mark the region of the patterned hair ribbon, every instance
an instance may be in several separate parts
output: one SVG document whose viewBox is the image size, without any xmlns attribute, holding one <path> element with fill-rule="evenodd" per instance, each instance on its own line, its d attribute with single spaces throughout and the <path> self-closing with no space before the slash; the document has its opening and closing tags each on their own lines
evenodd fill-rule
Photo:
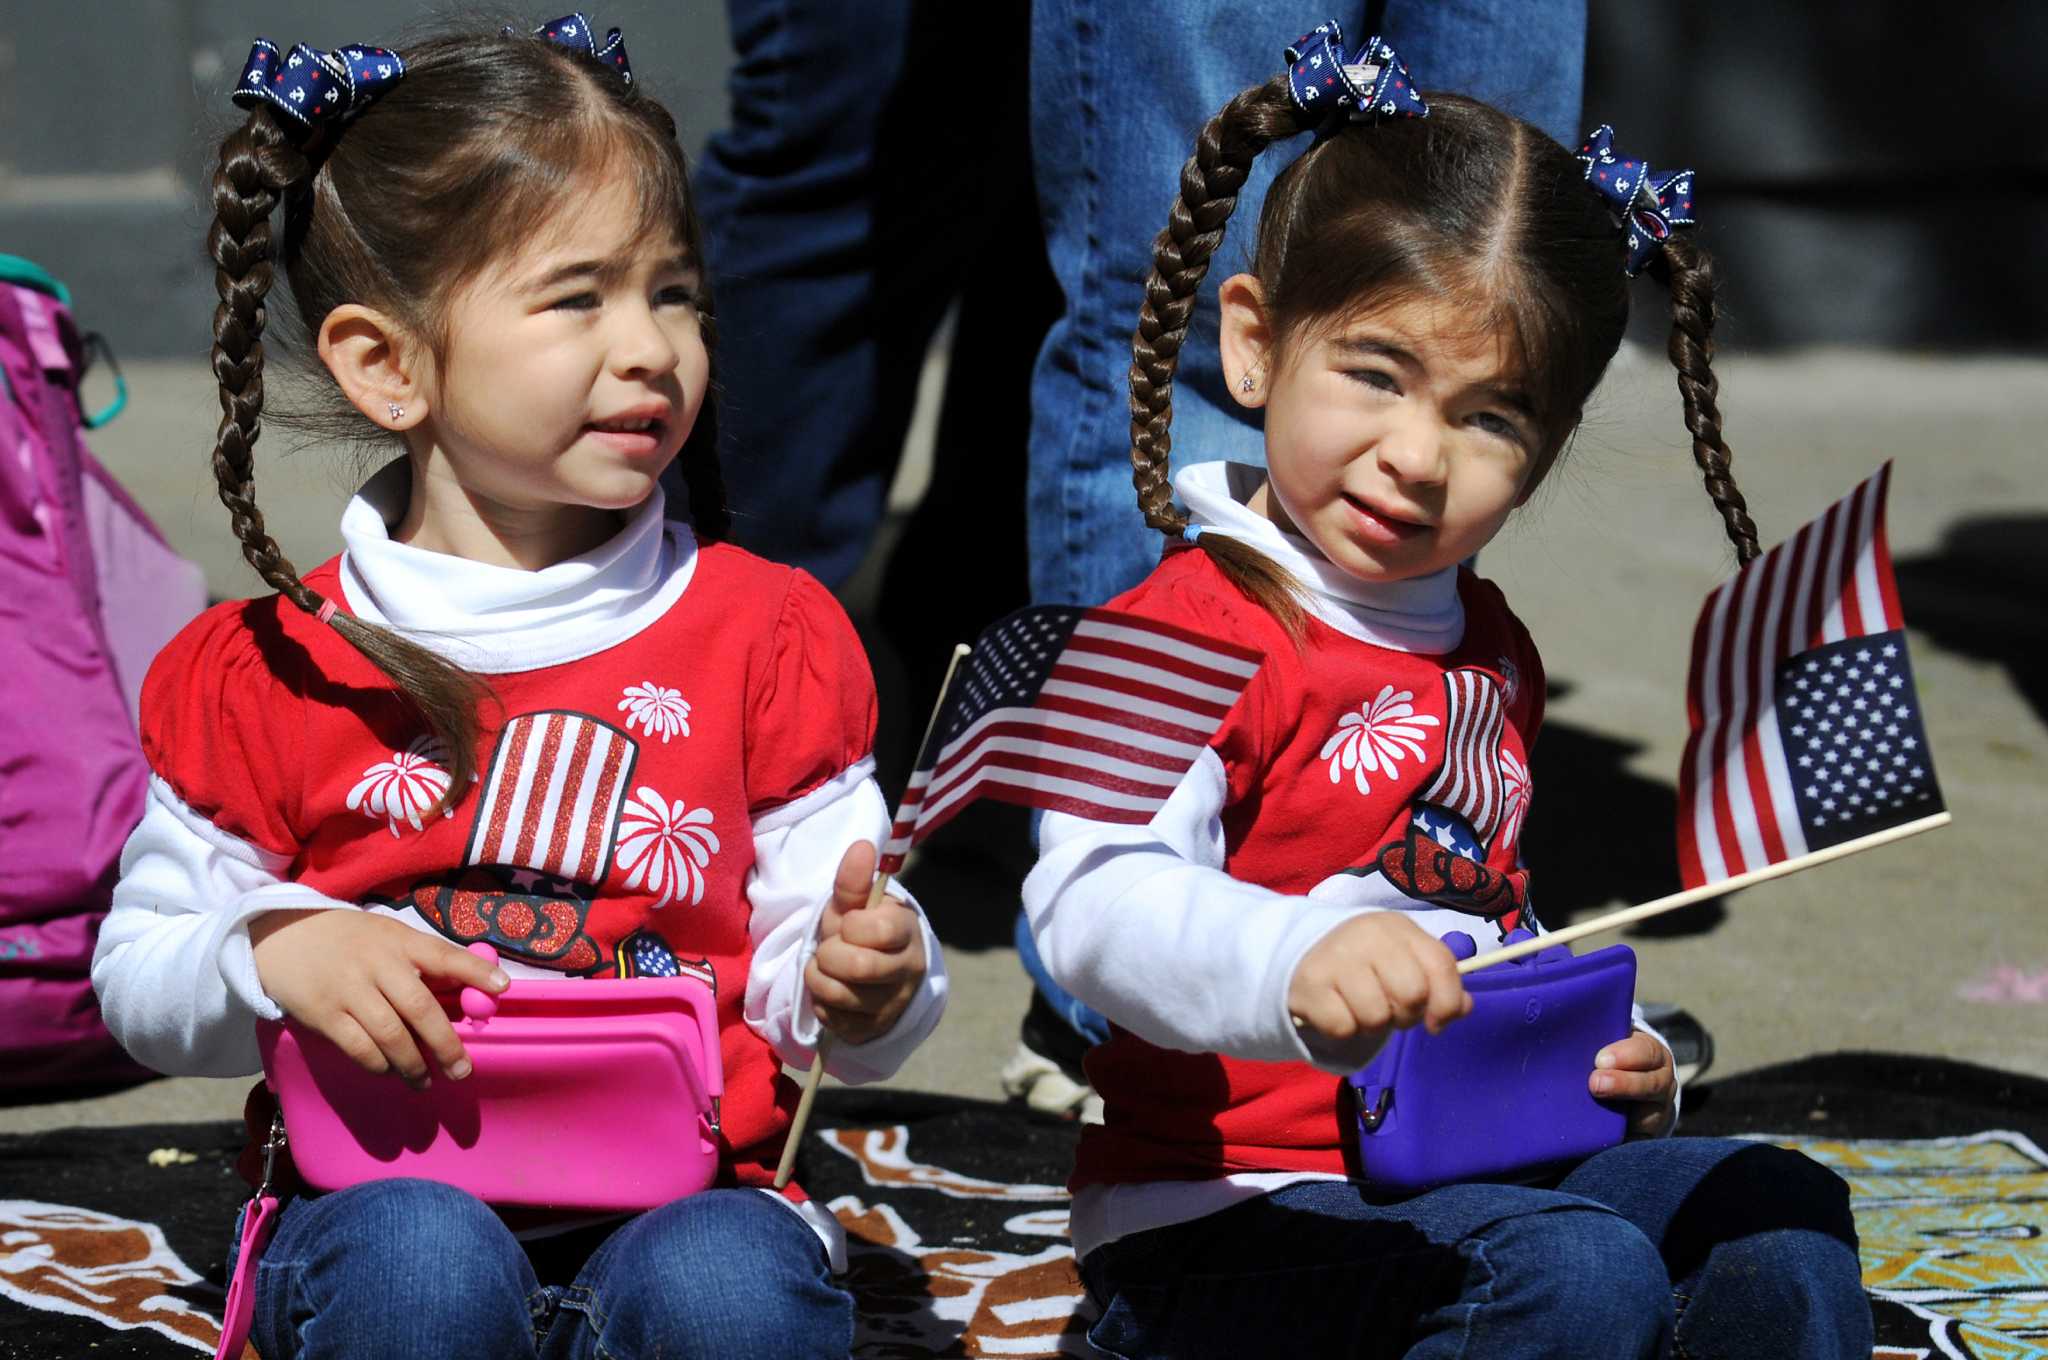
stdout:
<svg viewBox="0 0 2048 1360">
<path fill-rule="evenodd" d="M 1628 239 L 1624 271 L 1632 278 L 1653 260 L 1673 230 L 1697 225 L 1692 212 L 1693 171 L 1689 169 L 1666 172 L 1660 178 L 1644 160 L 1618 157 L 1613 149 L 1613 128 L 1604 124 L 1590 134 L 1576 157 L 1585 165 L 1586 182 L 1607 199 L 1620 218 Z"/>
<path fill-rule="evenodd" d="M 534 30 L 534 34 L 556 44 L 582 53 L 617 71 L 628 86 L 633 83 L 631 68 L 623 43 L 621 29 L 611 28 L 602 46 L 598 45 L 593 28 L 585 15 L 578 11 L 547 23 Z"/>
<path fill-rule="evenodd" d="M 249 109 L 265 101 L 281 111 L 302 136 L 322 126 L 339 123 L 359 113 L 404 76 L 406 65 L 396 53 L 373 45 L 355 44 L 324 53 L 300 44 L 285 53 L 267 39 L 257 39 L 231 98 L 236 105 Z"/>
<path fill-rule="evenodd" d="M 1342 108 L 1352 121 L 1381 116 L 1426 117 L 1429 111 L 1411 76 L 1390 47 L 1375 35 L 1347 58 L 1338 21 L 1330 19 L 1286 49 L 1291 97 L 1304 112 L 1329 115 Z"/>
</svg>

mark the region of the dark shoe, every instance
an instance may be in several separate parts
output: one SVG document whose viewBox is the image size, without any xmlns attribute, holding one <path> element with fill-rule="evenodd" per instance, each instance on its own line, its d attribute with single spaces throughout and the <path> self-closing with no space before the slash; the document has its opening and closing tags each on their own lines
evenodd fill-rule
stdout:
<svg viewBox="0 0 2048 1360">
<path fill-rule="evenodd" d="M 1660 1034 L 1672 1049 L 1680 1087 L 1687 1085 L 1710 1068 L 1714 1057 L 1713 1036 L 1694 1015 L 1676 1004 L 1646 1001 L 1641 1003 L 1646 1023 Z"/>
</svg>

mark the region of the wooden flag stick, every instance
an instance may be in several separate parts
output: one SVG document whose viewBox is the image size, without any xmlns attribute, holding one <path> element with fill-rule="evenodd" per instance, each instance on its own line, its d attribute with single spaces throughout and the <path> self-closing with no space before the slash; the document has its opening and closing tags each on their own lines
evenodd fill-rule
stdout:
<svg viewBox="0 0 2048 1360">
<path fill-rule="evenodd" d="M 779 1190 L 786 1186 L 792 1175 L 798 1149 L 824 1075 L 824 1068 L 833 1044 L 833 1036 L 821 1028 L 813 1060 L 788 1132 L 774 1180 L 774 1187 Z M 956 644 L 918 750 L 918 757 L 912 772 L 924 766 L 924 759 L 957 666 L 972 650 L 967 644 Z M 887 874 L 877 874 L 864 906 L 871 909 L 881 903 L 891 877 Z M 890 823 L 893 828 L 902 810 L 901 798 Z"/>
<path fill-rule="evenodd" d="M 1465 974 L 1604 931 L 1610 930 L 1757 884 L 1949 824 L 1951 814 L 1943 812 L 1815 852 L 1615 912 L 1460 961 L 1458 973 Z"/>
</svg>

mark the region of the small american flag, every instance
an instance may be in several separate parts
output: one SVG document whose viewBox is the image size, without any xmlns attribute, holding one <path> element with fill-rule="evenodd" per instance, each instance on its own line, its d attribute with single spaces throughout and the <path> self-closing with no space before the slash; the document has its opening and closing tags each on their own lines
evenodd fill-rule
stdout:
<svg viewBox="0 0 2048 1360">
<path fill-rule="evenodd" d="M 1678 835 L 1680 868 L 1686 888 L 1702 886 L 1943 813 L 1912 675 L 1884 526 L 1888 465 L 1788 540 L 1757 558 L 1707 598 L 1696 628 L 1688 693 L 1692 730 L 1681 767 Z"/>
<path fill-rule="evenodd" d="M 976 798 L 985 797 L 1117 823 L 1148 822 L 1206 746 L 1259 667 L 1258 652 L 1157 621 L 1099 608 L 1036 606 L 1011 614 L 985 630 L 947 687 L 878 866 L 881 873 L 895 874 L 908 851 Z"/>
</svg>

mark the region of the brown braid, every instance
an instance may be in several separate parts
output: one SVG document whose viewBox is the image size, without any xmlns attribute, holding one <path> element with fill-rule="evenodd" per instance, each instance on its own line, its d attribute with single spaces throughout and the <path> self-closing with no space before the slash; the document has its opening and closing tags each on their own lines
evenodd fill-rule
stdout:
<svg viewBox="0 0 2048 1360">
<path fill-rule="evenodd" d="M 1717 406 L 1718 382 L 1711 368 L 1716 301 L 1713 258 L 1684 236 L 1674 235 L 1667 240 L 1653 270 L 1667 285 L 1671 300 L 1672 330 L 1668 349 L 1684 404 L 1685 422 L 1693 437 L 1693 454 L 1704 475 L 1706 488 L 1721 515 L 1740 564 L 1745 565 L 1760 554 L 1757 532 L 1731 471 L 1731 456 L 1721 434 L 1721 416 Z"/>
<path fill-rule="evenodd" d="M 213 184 L 215 217 L 208 236 L 220 301 L 214 317 L 212 359 L 223 414 L 212 460 L 219 493 L 248 562 L 263 580 L 300 609 L 317 616 L 327 601 L 303 582 L 267 530 L 254 493 L 253 452 L 262 428 L 264 350 L 260 339 L 267 323 L 266 299 L 273 280 L 271 214 L 284 193 L 305 182 L 313 170 L 306 156 L 292 146 L 268 110 L 259 107 L 223 142 Z M 435 809 L 452 804 L 474 779 L 481 685 L 471 676 L 426 649 L 349 615 L 334 613 L 328 622 L 394 682 L 419 712 L 442 749 L 452 782 Z"/>
<path fill-rule="evenodd" d="M 1201 130 L 1195 153 L 1184 165 L 1167 227 L 1159 234 L 1132 345 L 1133 359 L 1129 374 L 1133 481 L 1145 523 L 1173 539 L 1189 525 L 1189 517 L 1173 504 L 1169 475 L 1173 382 L 1200 285 L 1220 244 L 1251 166 L 1263 149 L 1310 127 L 1293 104 L 1285 75 L 1239 93 Z M 1298 635 L 1303 616 L 1297 581 L 1271 560 L 1239 540 L 1207 534 L 1196 542 L 1243 592 L 1275 614 L 1290 633 Z"/>
</svg>

